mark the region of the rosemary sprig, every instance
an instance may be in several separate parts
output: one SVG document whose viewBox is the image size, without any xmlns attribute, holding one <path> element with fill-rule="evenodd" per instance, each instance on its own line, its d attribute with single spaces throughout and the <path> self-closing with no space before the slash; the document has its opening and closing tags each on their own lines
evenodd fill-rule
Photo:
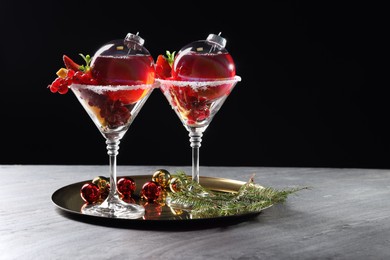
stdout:
<svg viewBox="0 0 390 260">
<path fill-rule="evenodd" d="M 248 182 L 241 186 L 237 192 L 232 193 L 213 191 L 206 188 L 190 180 L 188 176 L 183 172 L 177 172 L 173 177 L 177 178 L 181 185 L 180 191 L 170 194 L 171 200 L 179 204 L 184 204 L 191 205 L 191 211 L 192 217 L 202 218 L 207 217 L 226 216 L 242 214 L 254 212 L 258 212 L 275 204 L 283 202 L 287 199 L 288 195 L 307 188 L 309 187 L 302 187 L 279 190 L 269 187 L 263 187 L 254 183 L 254 177 L 252 176 Z"/>
</svg>

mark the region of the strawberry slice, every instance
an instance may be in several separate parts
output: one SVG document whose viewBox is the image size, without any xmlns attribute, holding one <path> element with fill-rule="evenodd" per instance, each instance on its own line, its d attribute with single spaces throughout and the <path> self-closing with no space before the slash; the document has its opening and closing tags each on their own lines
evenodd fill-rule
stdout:
<svg viewBox="0 0 390 260">
<path fill-rule="evenodd" d="M 76 63 L 70 58 L 66 55 L 63 55 L 63 60 L 65 65 L 67 69 L 71 69 L 75 71 L 78 71 L 80 69 L 80 65 L 79 65 Z"/>
<path fill-rule="evenodd" d="M 172 65 L 174 60 L 175 52 L 170 53 L 169 51 L 166 51 L 166 56 L 162 55 L 159 55 L 157 58 L 156 65 L 155 69 L 156 77 L 162 79 L 170 78 L 171 76 Z"/>
<path fill-rule="evenodd" d="M 161 79 L 165 79 L 171 77 L 171 68 L 165 57 L 163 55 L 159 55 L 156 62 L 156 77 Z"/>
</svg>

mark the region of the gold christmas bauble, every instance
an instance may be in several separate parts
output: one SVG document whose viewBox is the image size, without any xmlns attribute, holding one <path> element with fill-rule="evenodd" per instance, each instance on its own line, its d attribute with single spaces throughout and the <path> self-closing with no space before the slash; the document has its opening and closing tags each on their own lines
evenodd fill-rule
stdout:
<svg viewBox="0 0 390 260">
<path fill-rule="evenodd" d="M 169 185 L 169 189 L 170 187 L 171 192 L 175 193 L 181 191 L 184 186 L 185 188 L 185 184 L 187 183 L 182 183 L 182 182 L 179 178 L 173 177 L 170 182 Z"/>
<path fill-rule="evenodd" d="M 152 177 L 152 181 L 156 182 L 164 189 L 168 188 L 171 179 L 171 175 L 167 170 L 163 169 L 158 169 L 160 170 L 155 171 Z"/>
<path fill-rule="evenodd" d="M 102 176 L 96 176 L 92 181 L 93 184 L 97 185 L 102 192 L 108 190 L 110 187 L 110 182 L 109 178 Z"/>
</svg>

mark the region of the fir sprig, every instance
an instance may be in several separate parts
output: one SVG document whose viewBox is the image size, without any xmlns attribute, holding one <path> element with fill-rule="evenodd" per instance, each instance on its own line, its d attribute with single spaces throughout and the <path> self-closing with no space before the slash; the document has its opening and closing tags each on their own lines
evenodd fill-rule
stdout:
<svg viewBox="0 0 390 260">
<path fill-rule="evenodd" d="M 277 203 L 284 202 L 290 194 L 291 194 L 309 187 L 302 187 L 279 190 L 269 187 L 264 187 L 254 183 L 253 175 L 248 182 L 241 186 L 237 192 L 225 192 L 213 191 L 206 188 L 197 183 L 190 180 L 184 172 L 178 172 L 174 176 L 180 183 L 180 191 L 170 194 L 170 199 L 177 204 L 183 204 L 190 205 L 192 217 L 201 218 L 207 217 L 226 216 L 258 212 Z"/>
</svg>

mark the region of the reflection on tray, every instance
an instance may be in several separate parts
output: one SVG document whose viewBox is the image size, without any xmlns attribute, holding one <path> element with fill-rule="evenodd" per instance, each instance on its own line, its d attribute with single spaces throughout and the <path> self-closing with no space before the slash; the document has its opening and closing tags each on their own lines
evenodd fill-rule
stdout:
<svg viewBox="0 0 390 260">
<path fill-rule="evenodd" d="M 141 205 L 145 208 L 145 213 L 142 219 L 145 220 L 156 220 L 154 221 L 163 220 L 174 220 L 172 221 L 178 220 L 191 219 L 191 215 L 189 211 L 187 211 L 180 209 L 176 209 L 172 207 L 168 207 L 165 203 L 151 202 L 146 201 L 141 199 L 136 199 L 132 198 L 129 202 L 134 203 Z M 85 203 L 81 206 L 80 211 L 83 215 L 86 209 L 91 206 L 91 204 Z"/>
</svg>

